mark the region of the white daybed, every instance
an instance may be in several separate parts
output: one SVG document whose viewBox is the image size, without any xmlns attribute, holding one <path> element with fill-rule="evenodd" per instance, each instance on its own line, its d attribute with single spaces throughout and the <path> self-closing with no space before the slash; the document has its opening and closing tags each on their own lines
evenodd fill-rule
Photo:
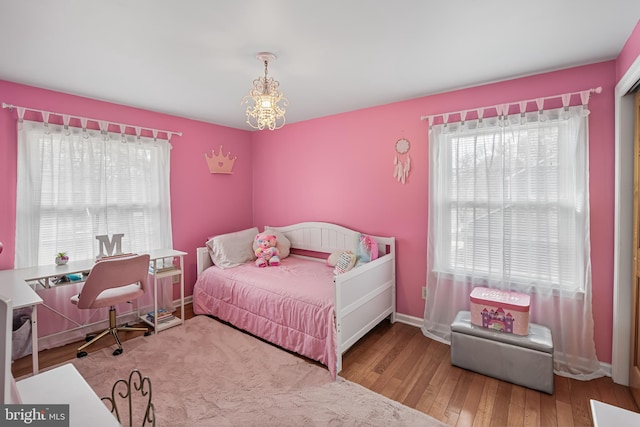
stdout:
<svg viewBox="0 0 640 427">
<path fill-rule="evenodd" d="M 387 317 L 395 322 L 395 238 L 372 236 L 378 244 L 379 257 L 334 277 L 332 269 L 324 265 L 329 254 L 344 250 L 357 251 L 359 232 L 334 224 L 319 222 L 306 222 L 282 227 L 265 226 L 265 231 L 275 230 L 285 235 L 291 244 L 291 260 L 283 259 L 279 267 L 257 268 L 251 261 L 238 267 L 223 269 L 213 266 L 207 247 L 197 248 L 197 261 L 198 279 L 194 288 L 194 313 L 214 316 L 250 333 L 284 348 L 325 364 L 334 377 L 342 370 L 342 354 L 381 321 Z M 306 264 L 310 274 L 299 277 L 294 287 L 279 293 L 274 282 L 278 282 L 277 273 L 297 269 Z M 315 306 L 313 300 L 319 287 L 326 290 L 328 303 Z M 315 322 L 321 333 L 309 337 L 308 322 Z M 322 283 L 306 291 L 304 287 L 319 276 Z M 250 298 L 258 294 L 259 302 L 244 303 L 243 297 Z M 299 310 L 304 326 L 292 311 Z M 262 286 L 261 282 L 271 280 L 271 284 Z M 246 287 L 251 281 L 255 287 Z M 219 278 L 224 275 L 232 275 L 226 278 Z M 281 282 L 290 281 L 288 277 Z"/>
</svg>

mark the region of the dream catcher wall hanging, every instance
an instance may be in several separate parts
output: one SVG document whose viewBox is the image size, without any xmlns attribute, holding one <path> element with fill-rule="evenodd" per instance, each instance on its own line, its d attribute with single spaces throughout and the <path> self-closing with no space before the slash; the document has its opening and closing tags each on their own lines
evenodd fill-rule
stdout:
<svg viewBox="0 0 640 427">
<path fill-rule="evenodd" d="M 394 177 L 400 182 L 404 184 L 409 174 L 410 170 L 410 158 L 408 154 L 410 147 L 410 141 L 404 138 L 398 139 L 395 144 L 395 148 L 396 154 L 394 158 Z"/>
</svg>

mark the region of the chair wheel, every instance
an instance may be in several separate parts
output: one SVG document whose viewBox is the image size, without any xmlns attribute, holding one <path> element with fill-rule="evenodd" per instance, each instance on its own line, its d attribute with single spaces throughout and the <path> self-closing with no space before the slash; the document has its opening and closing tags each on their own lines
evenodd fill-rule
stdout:
<svg viewBox="0 0 640 427">
<path fill-rule="evenodd" d="M 150 331 L 146 331 L 144 334 L 144 336 L 150 336 L 151 334 L 151 332 Z"/>
<path fill-rule="evenodd" d="M 122 354 L 123 350 L 122 348 L 120 348 L 116 349 L 113 353 L 112 352 L 113 356 L 117 356 L 121 354 Z"/>
<path fill-rule="evenodd" d="M 81 352 L 77 352 L 77 358 L 80 358 L 85 357 L 89 354 L 85 351 L 79 351 Z"/>
<path fill-rule="evenodd" d="M 95 338 L 95 335 L 87 335 L 85 338 L 85 342 L 89 342 Z"/>
</svg>

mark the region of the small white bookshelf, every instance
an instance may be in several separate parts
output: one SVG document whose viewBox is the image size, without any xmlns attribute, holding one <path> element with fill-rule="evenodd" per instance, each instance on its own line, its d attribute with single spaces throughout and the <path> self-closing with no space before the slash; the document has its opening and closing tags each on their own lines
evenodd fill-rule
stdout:
<svg viewBox="0 0 640 427">
<path fill-rule="evenodd" d="M 149 269 L 149 273 L 153 275 L 153 289 L 154 303 L 152 312 L 154 312 L 153 321 L 149 320 L 146 313 L 139 316 L 140 320 L 153 327 L 155 333 L 184 323 L 185 312 L 184 311 L 184 277 L 183 273 L 184 263 L 184 257 L 188 253 L 171 249 L 162 249 L 149 252 L 151 260 Z M 157 315 L 159 310 L 158 303 L 158 280 L 169 277 L 178 277 L 179 281 L 172 279 L 173 286 L 179 282 L 180 290 L 180 317 L 173 317 L 169 319 L 159 320 Z M 178 265 L 173 264 L 175 259 L 178 259 Z"/>
</svg>

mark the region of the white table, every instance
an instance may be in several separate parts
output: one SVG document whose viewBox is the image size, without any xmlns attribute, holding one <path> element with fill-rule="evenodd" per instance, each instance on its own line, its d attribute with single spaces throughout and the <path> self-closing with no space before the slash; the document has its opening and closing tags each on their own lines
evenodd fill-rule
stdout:
<svg viewBox="0 0 640 427">
<path fill-rule="evenodd" d="M 120 426 L 116 418 L 96 394 L 72 364 L 67 364 L 21 380 L 16 383 L 19 395 L 23 404 L 37 404 L 41 405 L 52 404 L 69 404 L 69 426 L 74 427 L 101 427 Z"/>
<path fill-rule="evenodd" d="M 12 301 L 13 310 L 27 307 L 31 307 L 32 352 L 32 368 L 33 374 L 38 373 L 39 368 L 37 351 L 38 347 L 37 320 L 37 305 L 42 304 L 43 300 L 31 287 L 26 284 L 25 279 L 21 270 L 2 270 L 0 273 L 0 286 L 1 292 L 4 296 Z"/>
<path fill-rule="evenodd" d="M 640 413 L 638 413 L 591 399 L 590 402 L 591 409 L 594 425 L 594 427 L 609 427 L 614 426 L 618 427 L 635 426 L 640 426 Z"/>
<path fill-rule="evenodd" d="M 81 260 L 79 261 L 71 261 L 64 265 L 53 265 L 38 266 L 20 269 L 0 270 L 0 293 L 13 301 L 13 310 L 25 307 L 32 307 L 31 321 L 32 339 L 32 368 L 33 374 L 37 374 L 39 370 L 38 353 L 37 306 L 43 303 L 42 299 L 28 283 L 37 281 L 47 287 L 50 279 L 54 277 L 80 273 L 89 271 L 95 265 L 95 260 Z M 156 329 L 173 326 L 184 322 L 184 275 L 182 271 L 184 267 L 184 256 L 186 252 L 179 251 L 172 249 L 160 249 L 146 252 L 150 256 L 151 262 L 155 265 L 157 261 L 166 258 L 178 257 L 180 261 L 179 269 L 154 275 L 154 310 L 157 311 L 157 279 L 162 277 L 180 275 L 181 301 L 181 319 L 177 319 L 169 325 L 160 325 L 151 323 Z"/>
</svg>

